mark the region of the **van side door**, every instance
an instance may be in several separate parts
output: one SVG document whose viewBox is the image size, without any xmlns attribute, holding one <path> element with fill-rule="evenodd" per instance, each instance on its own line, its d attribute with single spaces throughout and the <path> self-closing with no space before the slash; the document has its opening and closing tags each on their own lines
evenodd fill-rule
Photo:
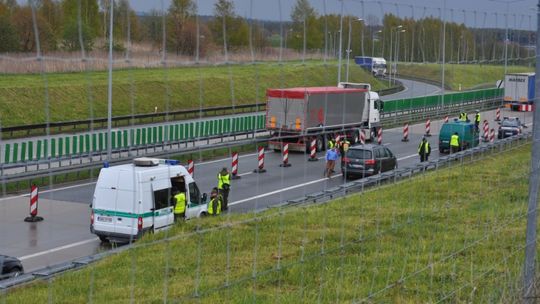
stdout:
<svg viewBox="0 0 540 304">
<path fill-rule="evenodd" d="M 157 180 L 152 182 L 153 202 L 153 208 L 151 211 L 153 215 L 154 223 L 154 231 L 155 231 L 173 224 L 174 222 L 174 216 L 173 211 L 174 205 L 172 202 L 171 184 L 170 179 L 165 179 Z"/>
<path fill-rule="evenodd" d="M 207 206 L 206 202 L 203 202 L 201 196 L 199 188 L 195 182 L 188 183 L 188 193 L 187 197 L 188 201 L 187 203 L 186 218 L 187 219 L 198 217 L 200 214 L 207 211 Z"/>
</svg>

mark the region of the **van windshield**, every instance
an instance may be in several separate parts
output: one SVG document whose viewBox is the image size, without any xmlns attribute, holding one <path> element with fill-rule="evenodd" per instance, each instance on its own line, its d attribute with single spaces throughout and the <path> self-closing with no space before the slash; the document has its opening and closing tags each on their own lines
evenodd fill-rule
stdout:
<svg viewBox="0 0 540 304">
<path fill-rule="evenodd" d="M 346 155 L 348 158 L 363 159 L 371 159 L 372 157 L 372 152 L 369 150 L 355 149 L 352 149 L 348 150 Z"/>
</svg>

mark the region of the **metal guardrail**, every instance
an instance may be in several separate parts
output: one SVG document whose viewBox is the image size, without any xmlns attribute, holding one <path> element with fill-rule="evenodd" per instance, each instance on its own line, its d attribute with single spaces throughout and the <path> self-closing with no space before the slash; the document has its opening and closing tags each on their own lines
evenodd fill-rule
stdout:
<svg viewBox="0 0 540 304">
<path fill-rule="evenodd" d="M 260 212 L 267 209 L 288 207 L 303 204 L 318 204 L 325 203 L 336 198 L 346 196 L 352 193 L 362 192 L 366 189 L 371 189 L 386 184 L 399 182 L 403 180 L 426 172 L 454 166 L 456 162 L 460 164 L 468 159 L 473 160 L 476 155 L 481 154 L 505 151 L 514 147 L 516 143 L 520 144 L 525 140 L 527 143 L 532 137 L 532 132 L 527 132 L 519 135 L 506 138 L 490 143 L 482 143 L 480 146 L 453 154 L 440 157 L 439 159 L 417 164 L 413 166 L 398 169 L 390 171 L 377 175 L 350 182 L 318 192 L 309 194 L 305 196 L 289 200 L 280 204 L 264 208 L 256 212 Z M 137 244 L 135 243 L 117 248 L 97 254 L 54 265 L 49 266 L 18 277 L 0 281 L 0 291 L 5 291 L 17 286 L 31 282 L 37 279 L 45 280 L 67 271 L 82 268 L 105 257 L 122 252 L 131 248 Z"/>
<path fill-rule="evenodd" d="M 202 109 L 182 110 L 167 112 L 163 112 L 139 114 L 118 116 L 112 117 L 113 128 L 125 126 L 181 120 L 208 117 L 231 114 L 237 114 L 266 111 L 266 103 L 255 103 L 253 104 L 244 104 L 233 106 L 228 106 L 210 107 Z M 95 130 L 107 128 L 107 118 L 95 118 L 95 119 L 55 122 L 5 127 L 1 129 L 3 139 L 15 138 L 26 136 L 34 136 L 46 134 L 48 128 L 50 134 L 55 134 L 68 131 L 81 130 Z M 377 91 L 381 96 L 392 94 L 403 90 L 403 85 L 396 80 L 397 86 L 390 88 Z"/>
<path fill-rule="evenodd" d="M 113 150 L 113 163 L 127 162 L 136 157 L 145 156 L 182 155 L 200 151 L 210 150 L 220 148 L 227 148 L 249 144 L 260 144 L 264 139 L 257 138 L 266 134 L 265 128 L 257 128 L 248 131 L 231 133 L 224 136 L 216 135 L 186 140 L 162 142 L 135 147 L 130 147 Z M 4 182 L 18 182 L 30 179 L 37 179 L 59 174 L 65 174 L 85 170 L 99 168 L 106 155 L 106 150 L 89 154 L 82 154 L 52 159 L 45 159 L 37 161 L 28 161 L 23 163 L 5 164 L 0 165 L 0 175 Z M 431 107 L 386 113 L 381 116 L 381 121 L 385 127 L 396 127 L 408 123 L 420 122 L 429 119 L 435 119 L 458 114 L 462 110 L 472 110 L 478 108 L 484 110 L 494 109 L 502 105 L 502 99 L 497 99 L 480 100 L 465 102 L 461 104 L 452 104 L 445 107 Z M 232 141 L 223 142 L 223 138 L 232 137 Z M 204 143 L 206 147 L 196 146 L 197 142 Z M 246 139 L 237 142 L 238 137 Z M 21 170 L 16 172 L 17 167 Z M 216 140 L 211 144 L 211 140 Z M 177 153 L 174 151 L 182 151 Z"/>
</svg>

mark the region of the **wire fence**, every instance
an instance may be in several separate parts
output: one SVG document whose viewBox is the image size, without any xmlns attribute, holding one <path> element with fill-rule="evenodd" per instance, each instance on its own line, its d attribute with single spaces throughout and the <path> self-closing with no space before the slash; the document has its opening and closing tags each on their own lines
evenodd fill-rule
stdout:
<svg viewBox="0 0 540 304">
<path fill-rule="evenodd" d="M 130 164 L 114 179 L 119 185 L 103 187 L 90 169 L 87 184 L 58 185 L 54 182 L 55 168 L 47 167 L 47 184 L 40 196 L 40 212 L 46 219 L 41 223 L 23 223 L 14 219 L 26 215 L 26 196 L 8 196 L 7 181 L 3 175 L 0 203 L 0 250 L 20 258 L 28 274 L 15 279 L 26 283 L 16 288 L 0 288 L 0 302 L 162 302 L 187 303 L 246 302 L 328 303 L 415 302 L 447 303 L 464 302 L 518 302 L 522 295 L 521 282 L 527 212 L 527 185 L 529 173 L 530 132 L 491 143 L 481 143 L 479 147 L 447 156 L 435 154 L 441 142 L 432 138 L 432 161 L 418 164 L 418 140 L 425 134 L 424 125 L 411 125 L 411 143 L 401 143 L 401 128 L 387 128 L 383 145 L 374 145 L 374 153 L 386 153 L 384 159 L 396 156 L 397 162 L 387 173 L 350 181 L 338 172 L 333 178 L 322 177 L 325 155 L 317 154 L 318 161 L 307 162 L 308 151 L 290 155 L 292 166 L 288 168 L 280 153 L 268 153 L 266 174 L 241 167 L 240 179 L 232 181 L 229 209 L 218 216 L 209 216 L 173 223 L 175 189 L 186 194 L 189 208 L 209 209 L 200 194 L 218 185 L 216 173 L 230 166 L 230 159 L 206 159 L 205 151 L 215 145 L 232 155 L 236 148 L 204 140 L 212 134 L 194 133 L 188 136 L 200 145 L 189 146 L 190 158 L 197 162 L 193 180 L 172 164 L 161 175 L 144 176 L 144 170 L 128 175 Z M 121 27 L 129 49 L 112 63 L 85 49 L 84 2 L 79 0 L 76 4 L 79 47 L 67 57 L 41 52 L 39 2 L 29 0 L 36 54 L 27 55 L 0 54 L 0 62 L 14 64 L 40 73 L 46 139 L 52 141 L 51 126 L 58 101 L 55 62 L 75 64 L 84 77 L 82 102 L 88 104 L 81 119 L 103 118 L 103 81 L 95 76 L 96 65 L 115 64 L 109 85 L 115 84 L 115 73 L 122 72 L 122 85 L 112 87 L 125 97 L 118 106 L 114 94 L 107 96 L 122 115 L 138 115 L 142 101 L 139 93 L 152 87 L 140 82 L 140 67 L 158 67 L 146 81 L 159 87 L 160 108 L 174 135 L 173 113 L 182 110 L 176 99 L 180 95 L 174 85 L 187 64 L 196 71 L 182 75 L 189 79 L 190 109 L 198 109 L 194 115 L 202 122 L 206 109 L 214 106 L 216 78 L 225 84 L 227 105 L 235 113 L 250 91 L 257 108 L 264 106 L 265 76 L 261 61 L 277 54 L 272 83 L 281 88 L 290 87 L 290 78 L 300 87 L 335 85 L 336 59 L 346 61 L 343 80 L 354 82 L 367 74 L 349 67 L 351 51 L 336 52 L 346 42 L 360 55 L 379 53 L 395 62 L 440 63 L 441 53 L 432 61 L 426 54 L 443 41 L 429 41 L 426 30 L 431 30 L 427 23 L 418 23 L 399 39 L 395 27 L 401 22 L 436 18 L 477 29 L 499 24 L 501 15 L 507 20 L 512 14 L 495 14 L 451 8 L 423 7 L 398 3 L 349 0 L 341 2 L 340 12 L 331 11 L 324 0 L 321 8 L 324 48 L 315 50 L 307 37 L 313 35 L 309 7 L 301 0 L 294 12 L 303 14 L 302 22 L 289 23 L 283 8 L 291 3 L 279 0 L 274 4 L 279 13 L 278 27 L 271 30 L 279 44 L 268 57 L 256 47 L 254 1 L 250 1 L 245 17 L 234 14 L 234 1 L 217 1 L 214 24 L 215 54 L 204 58 L 200 48 L 210 28 L 198 16 L 199 1 L 187 1 L 194 6 L 195 54 L 175 56 L 168 46 L 167 32 L 179 29 L 161 0 L 156 27 L 162 36 L 159 56 L 148 54 L 146 60 L 131 57 L 131 21 Z M 523 62 L 533 58 L 520 44 L 525 40 L 516 38 L 505 58 L 500 45 L 479 44 L 477 39 L 448 38 L 453 52 L 443 61 L 475 65 L 482 63 Z M 417 121 L 426 118 L 427 101 L 439 117 L 478 107 L 475 103 L 460 105 L 439 114 L 438 97 L 417 97 L 430 95 L 428 87 L 408 87 L 411 96 L 395 107 L 402 117 L 385 117 L 387 126 L 398 126 L 406 118 Z M 126 231 L 157 230 L 118 248 L 116 242 L 102 244 L 89 230 L 89 223 L 111 220 L 111 238 Z M 396 17 L 386 27 L 390 36 L 379 40 L 394 43 L 392 47 L 374 42 L 376 16 L 369 17 L 374 10 Z M 238 36 L 248 36 L 247 60 L 239 68 L 231 63 L 239 56 L 233 45 Z M 341 20 L 343 12 L 361 18 L 369 27 L 361 27 L 358 40 Z M 106 189 L 115 214 L 100 219 L 93 212 L 104 202 L 98 191 Z M 528 15 L 514 15 L 513 36 L 532 28 Z M 100 12 L 105 24 L 121 17 L 113 12 L 115 1 L 104 1 Z M 286 61 L 287 43 L 293 44 L 302 63 L 291 70 Z M 178 144 L 159 154 L 165 159 L 186 152 L 189 147 Z M 260 142 L 253 139 L 250 153 L 240 156 L 247 160 L 258 160 Z M 489 95 L 490 106 L 481 114 L 491 121 L 499 98 Z M 101 140 L 103 148 L 112 149 L 114 142 L 122 147 L 121 132 L 112 140 L 112 135 Z M 518 113 L 524 124 L 531 125 L 531 113 Z M 235 130 L 222 128 L 221 138 L 236 136 Z M 250 87 L 245 86 L 242 69 L 249 69 Z M 123 152 L 132 156 L 140 152 L 128 144 Z M 95 254 L 106 256 L 98 261 L 83 257 Z M 323 101 L 325 110 L 333 100 L 326 94 Z M 106 38 L 119 34 L 106 29 Z M 65 78 L 65 91 L 69 90 L 70 77 Z M 313 64 L 322 75 L 313 75 Z M 334 114 L 345 117 L 345 108 Z M 314 53 L 319 61 L 310 63 Z"/>
</svg>

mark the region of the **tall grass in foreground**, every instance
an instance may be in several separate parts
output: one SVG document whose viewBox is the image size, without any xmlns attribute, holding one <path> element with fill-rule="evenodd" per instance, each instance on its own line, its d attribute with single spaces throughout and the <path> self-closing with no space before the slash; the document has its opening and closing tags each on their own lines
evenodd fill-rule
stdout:
<svg viewBox="0 0 540 304">
<path fill-rule="evenodd" d="M 270 210 L 266 212 L 208 218 L 183 223 L 164 233 L 147 236 L 132 249 L 101 261 L 82 270 L 68 273 L 52 279 L 9 291 L 4 299 L 6 303 L 40 303 L 50 301 L 57 303 L 126 303 L 132 301 L 140 303 L 157 303 L 165 300 L 182 303 L 271 303 L 331 303 L 354 302 L 385 303 L 461 303 L 498 302 L 507 303 L 519 301 L 526 217 L 530 144 L 499 154 L 487 154 L 477 161 L 457 162 L 451 167 L 423 174 L 395 185 L 389 185 L 320 205 Z"/>
</svg>

